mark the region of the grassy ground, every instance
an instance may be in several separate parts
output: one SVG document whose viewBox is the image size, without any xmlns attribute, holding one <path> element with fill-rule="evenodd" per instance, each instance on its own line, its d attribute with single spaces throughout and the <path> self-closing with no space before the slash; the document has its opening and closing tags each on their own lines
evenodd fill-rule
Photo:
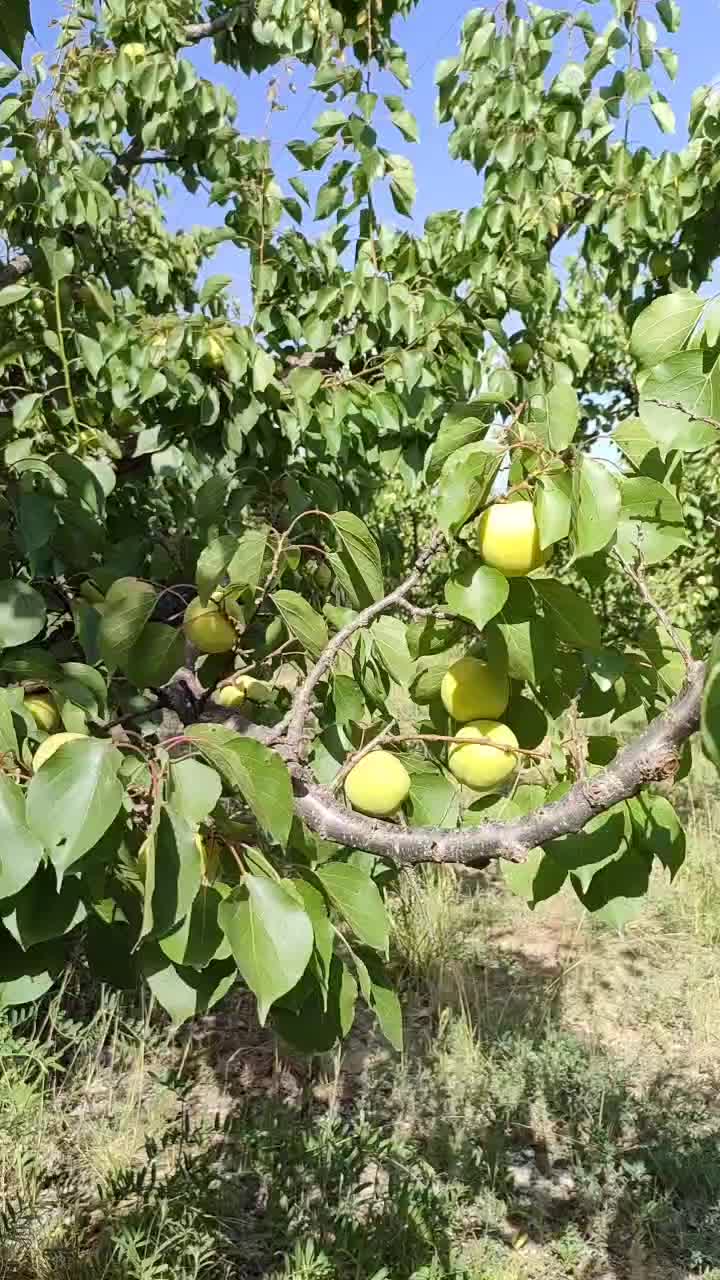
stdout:
<svg viewBox="0 0 720 1280">
<path fill-rule="evenodd" d="M 692 829 L 690 860 L 673 890 L 658 882 L 647 913 L 620 938 L 584 919 L 568 896 L 531 915 L 494 877 L 428 871 L 408 879 L 393 906 L 396 956 L 406 1004 L 408 1052 L 401 1061 L 363 1025 L 340 1056 L 310 1064 L 287 1057 L 256 1025 L 250 1004 L 241 997 L 219 1014 L 173 1036 L 155 1010 L 70 987 L 30 1021 L 0 1023 L 0 1277 L 15 1280 L 181 1280 L 266 1277 L 270 1280 L 513 1280 L 720 1280 L 720 864 L 717 859 L 720 805 L 704 788 L 686 793 Z"/>
</svg>

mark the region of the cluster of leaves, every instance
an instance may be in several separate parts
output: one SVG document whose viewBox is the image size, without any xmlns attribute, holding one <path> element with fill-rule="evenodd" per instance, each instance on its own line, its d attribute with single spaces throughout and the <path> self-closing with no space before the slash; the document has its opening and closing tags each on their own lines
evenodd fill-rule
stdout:
<svg viewBox="0 0 720 1280">
<path fill-rule="evenodd" d="M 306 1047 L 327 1047 L 348 1030 L 359 993 L 399 1045 L 400 1011 L 385 968 L 388 936 L 384 904 L 397 826 L 379 827 L 385 858 L 301 822 L 299 801 L 310 792 L 341 821 L 336 781 L 349 756 L 397 720 L 407 736 L 447 736 L 451 727 L 438 696 L 443 673 L 460 653 L 478 653 L 513 683 L 507 718 L 528 758 L 508 795 L 468 796 L 448 773 L 444 743 L 405 743 L 401 754 L 411 776 L 407 826 L 471 830 L 496 817 L 523 817 L 614 759 L 621 732 L 579 741 L 565 717 L 651 720 L 683 685 L 686 669 L 674 636 L 651 627 L 632 646 L 608 646 L 591 599 L 617 563 L 641 575 L 688 546 L 684 464 L 716 442 L 718 308 L 684 287 L 714 260 L 714 94 L 697 98 L 684 153 L 633 153 L 615 131 L 618 115 L 647 99 L 663 128 L 670 108 L 651 80 L 657 33 L 632 3 L 615 2 L 616 19 L 599 34 L 587 14 L 474 10 L 464 23 L 459 57 L 439 70 L 440 116 L 453 122 L 452 149 L 485 172 L 483 205 L 432 215 L 421 234 L 378 224 L 376 197 L 384 185 L 399 219 L 410 217 L 416 188 L 410 158 L 385 146 L 386 132 L 412 145 L 419 135 L 402 93 L 410 74 L 391 22 L 413 4 L 262 0 L 206 17 L 191 0 L 105 0 L 99 15 L 81 4 L 60 25 L 58 64 L 2 69 L 0 193 L 2 224 L 14 256 L 0 274 L 0 438 L 4 492 L 0 513 L 0 1004 L 23 1003 L 50 986 L 81 930 L 89 963 L 102 978 L 125 985 L 143 977 L 175 1020 L 211 1006 L 240 975 L 285 1036 Z M 643 898 L 655 858 L 674 875 L 684 857 L 684 837 L 668 799 L 652 795 L 627 802 L 507 873 L 515 888 L 534 903 L 570 880 L 585 906 L 620 922 Z M 289 145 L 300 170 L 284 192 L 272 172 L 267 142 L 241 136 L 228 90 L 200 77 L 184 49 L 213 35 L 218 59 L 251 72 L 292 54 L 312 66 L 324 107 L 306 138 Z M 363 522 L 389 483 L 445 535 L 442 613 L 393 615 L 381 605 L 402 559 Z M 474 522 L 501 485 L 532 504 L 549 565 L 526 579 L 511 579 L 478 561 Z M 171 233 L 163 213 L 170 175 L 225 209 L 223 228 Z M 180 623 L 193 595 L 225 613 L 237 636 L 229 652 L 204 656 L 186 644 Z M 197 279 L 221 239 L 250 252 L 253 318 L 240 324 L 225 275 Z M 263 677 L 270 700 L 224 716 L 213 695 L 241 672 Z M 77 735 L 37 769 L 32 762 L 47 733 L 31 709 L 38 694 L 51 701 L 66 732 Z M 611 435 L 625 462 L 608 465 L 590 445 L 611 393 L 625 413 Z M 583 31 L 589 55 L 544 78 L 567 26 Z M 581 230 L 580 256 L 562 288 L 551 257 L 563 235 Z M 332 663 L 314 667 L 346 625 L 352 628 Z M 660 0 L 657 14 L 671 33 L 677 26 L 677 5 Z"/>
</svg>

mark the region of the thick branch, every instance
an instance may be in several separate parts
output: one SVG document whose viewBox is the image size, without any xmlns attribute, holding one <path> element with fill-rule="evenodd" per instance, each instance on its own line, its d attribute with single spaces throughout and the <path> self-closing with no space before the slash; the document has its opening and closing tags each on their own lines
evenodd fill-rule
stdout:
<svg viewBox="0 0 720 1280">
<path fill-rule="evenodd" d="M 603 771 L 588 779 L 579 781 L 564 798 L 540 808 L 521 819 L 507 823 L 491 822 L 457 832 L 430 828 L 408 829 L 362 816 L 339 806 L 328 789 L 313 785 L 291 765 L 295 778 L 297 813 L 312 831 L 331 842 L 385 856 L 405 865 L 427 862 L 471 864 L 501 858 L 522 863 L 531 851 L 561 837 L 581 832 L 591 819 L 635 795 L 651 783 L 673 779 L 678 767 L 682 746 L 698 730 L 705 673 L 704 663 L 692 662 L 684 689 L 667 709 Z"/>
<path fill-rule="evenodd" d="M 248 26 L 255 17 L 256 5 L 255 0 L 243 0 L 226 13 L 208 21 L 187 26 L 185 32 L 187 43 L 191 44 L 229 31 L 239 25 Z"/>
<path fill-rule="evenodd" d="M 443 534 L 436 533 L 429 545 L 419 556 L 411 573 L 395 590 L 362 611 L 333 637 L 308 675 L 295 696 L 293 710 L 287 733 L 287 744 L 292 752 L 298 753 L 305 725 L 310 713 L 313 694 L 316 687 L 331 669 L 338 655 L 346 643 L 357 631 L 367 628 L 376 618 L 399 604 L 418 584 L 428 564 L 443 542 Z"/>
</svg>

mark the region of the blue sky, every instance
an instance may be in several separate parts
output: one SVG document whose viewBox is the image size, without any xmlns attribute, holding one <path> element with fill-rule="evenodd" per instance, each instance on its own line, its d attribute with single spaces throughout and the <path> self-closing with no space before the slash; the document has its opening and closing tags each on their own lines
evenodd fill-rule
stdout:
<svg viewBox="0 0 720 1280">
<path fill-rule="evenodd" d="M 420 227 L 428 214 L 441 209 L 470 207 L 481 199 L 481 181 L 470 166 L 451 160 L 447 152 L 447 129 L 439 127 L 434 120 L 434 68 L 439 60 L 456 52 L 461 19 L 472 6 L 470 0 L 423 0 L 409 19 L 396 24 L 395 36 L 407 51 L 414 83 L 407 102 L 420 127 L 420 145 L 407 144 L 390 124 L 380 130 L 380 142 L 411 157 L 419 180 L 415 220 Z M 291 92 L 287 73 L 279 74 L 279 101 L 285 110 L 268 114 L 265 96 L 268 76 L 248 78 L 225 67 L 214 67 L 210 41 L 190 53 L 201 74 L 223 81 L 238 100 L 238 126 L 250 135 L 271 137 L 275 167 L 281 182 L 298 169 L 284 147 L 292 138 L 312 136 L 311 123 L 324 106 L 322 97 L 307 90 L 309 76 L 298 66 L 292 74 L 296 92 Z M 655 148 L 683 146 L 690 99 L 695 86 L 715 80 L 719 71 L 720 0 L 682 0 L 683 21 L 680 33 L 670 38 L 658 22 L 659 44 L 671 44 L 681 57 L 678 79 L 673 85 L 660 68 L 657 81 L 674 106 L 678 123 L 677 135 L 667 138 L 662 135 L 646 107 L 637 108 L 632 119 L 631 140 Z M 223 221 L 222 210 L 208 210 L 202 197 L 190 197 L 180 185 L 168 208 L 168 221 L 177 228 Z M 41 49 L 50 55 L 55 40 L 49 24 L 66 12 L 61 0 L 31 0 L 36 40 L 28 43 L 28 55 Z M 245 274 L 241 253 L 229 246 L 220 249 L 213 270 L 224 270 L 241 282 Z M 610 4 L 604 0 L 588 8 L 597 26 L 610 17 Z M 380 215 L 401 224 L 389 201 L 380 202 Z M 655 5 L 649 0 L 640 0 L 645 17 L 655 19 Z M 544 0 L 548 8 L 570 7 L 555 0 Z M 398 91 L 389 82 L 384 91 Z"/>
</svg>

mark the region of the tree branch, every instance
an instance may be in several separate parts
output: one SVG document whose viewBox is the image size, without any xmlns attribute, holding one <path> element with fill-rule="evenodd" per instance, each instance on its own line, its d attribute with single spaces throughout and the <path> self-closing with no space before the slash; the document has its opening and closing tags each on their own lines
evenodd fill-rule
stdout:
<svg viewBox="0 0 720 1280">
<path fill-rule="evenodd" d="M 249 26 L 255 17 L 256 7 L 256 0 L 240 0 L 242 1 L 226 13 L 205 22 L 187 25 L 185 32 L 187 44 L 193 44 L 207 38 L 211 38 L 232 30 L 238 25 Z"/>
<path fill-rule="evenodd" d="M 295 696 L 293 709 L 287 732 L 287 744 L 291 751 L 299 756 L 305 724 L 310 713 L 313 692 L 318 684 L 331 669 L 336 658 L 349 639 L 358 631 L 367 627 L 378 617 L 400 603 L 418 584 L 427 566 L 442 544 L 444 536 L 438 532 L 419 556 L 411 573 L 395 590 L 362 611 L 333 637 L 308 675 Z"/>
<path fill-rule="evenodd" d="M 405 865 L 428 862 L 470 865 L 495 859 L 523 862 L 532 850 L 561 837 L 581 832 L 591 819 L 630 798 L 651 783 L 673 779 L 678 767 L 682 746 L 698 730 L 706 665 L 693 661 L 685 688 L 664 712 L 603 771 L 577 783 L 565 797 L 510 823 L 488 822 L 474 828 L 454 832 L 439 828 L 406 829 L 346 810 L 335 801 L 330 790 L 310 783 L 306 772 L 291 764 L 296 796 L 296 812 L 310 830 L 331 842 L 385 856 Z"/>
</svg>

